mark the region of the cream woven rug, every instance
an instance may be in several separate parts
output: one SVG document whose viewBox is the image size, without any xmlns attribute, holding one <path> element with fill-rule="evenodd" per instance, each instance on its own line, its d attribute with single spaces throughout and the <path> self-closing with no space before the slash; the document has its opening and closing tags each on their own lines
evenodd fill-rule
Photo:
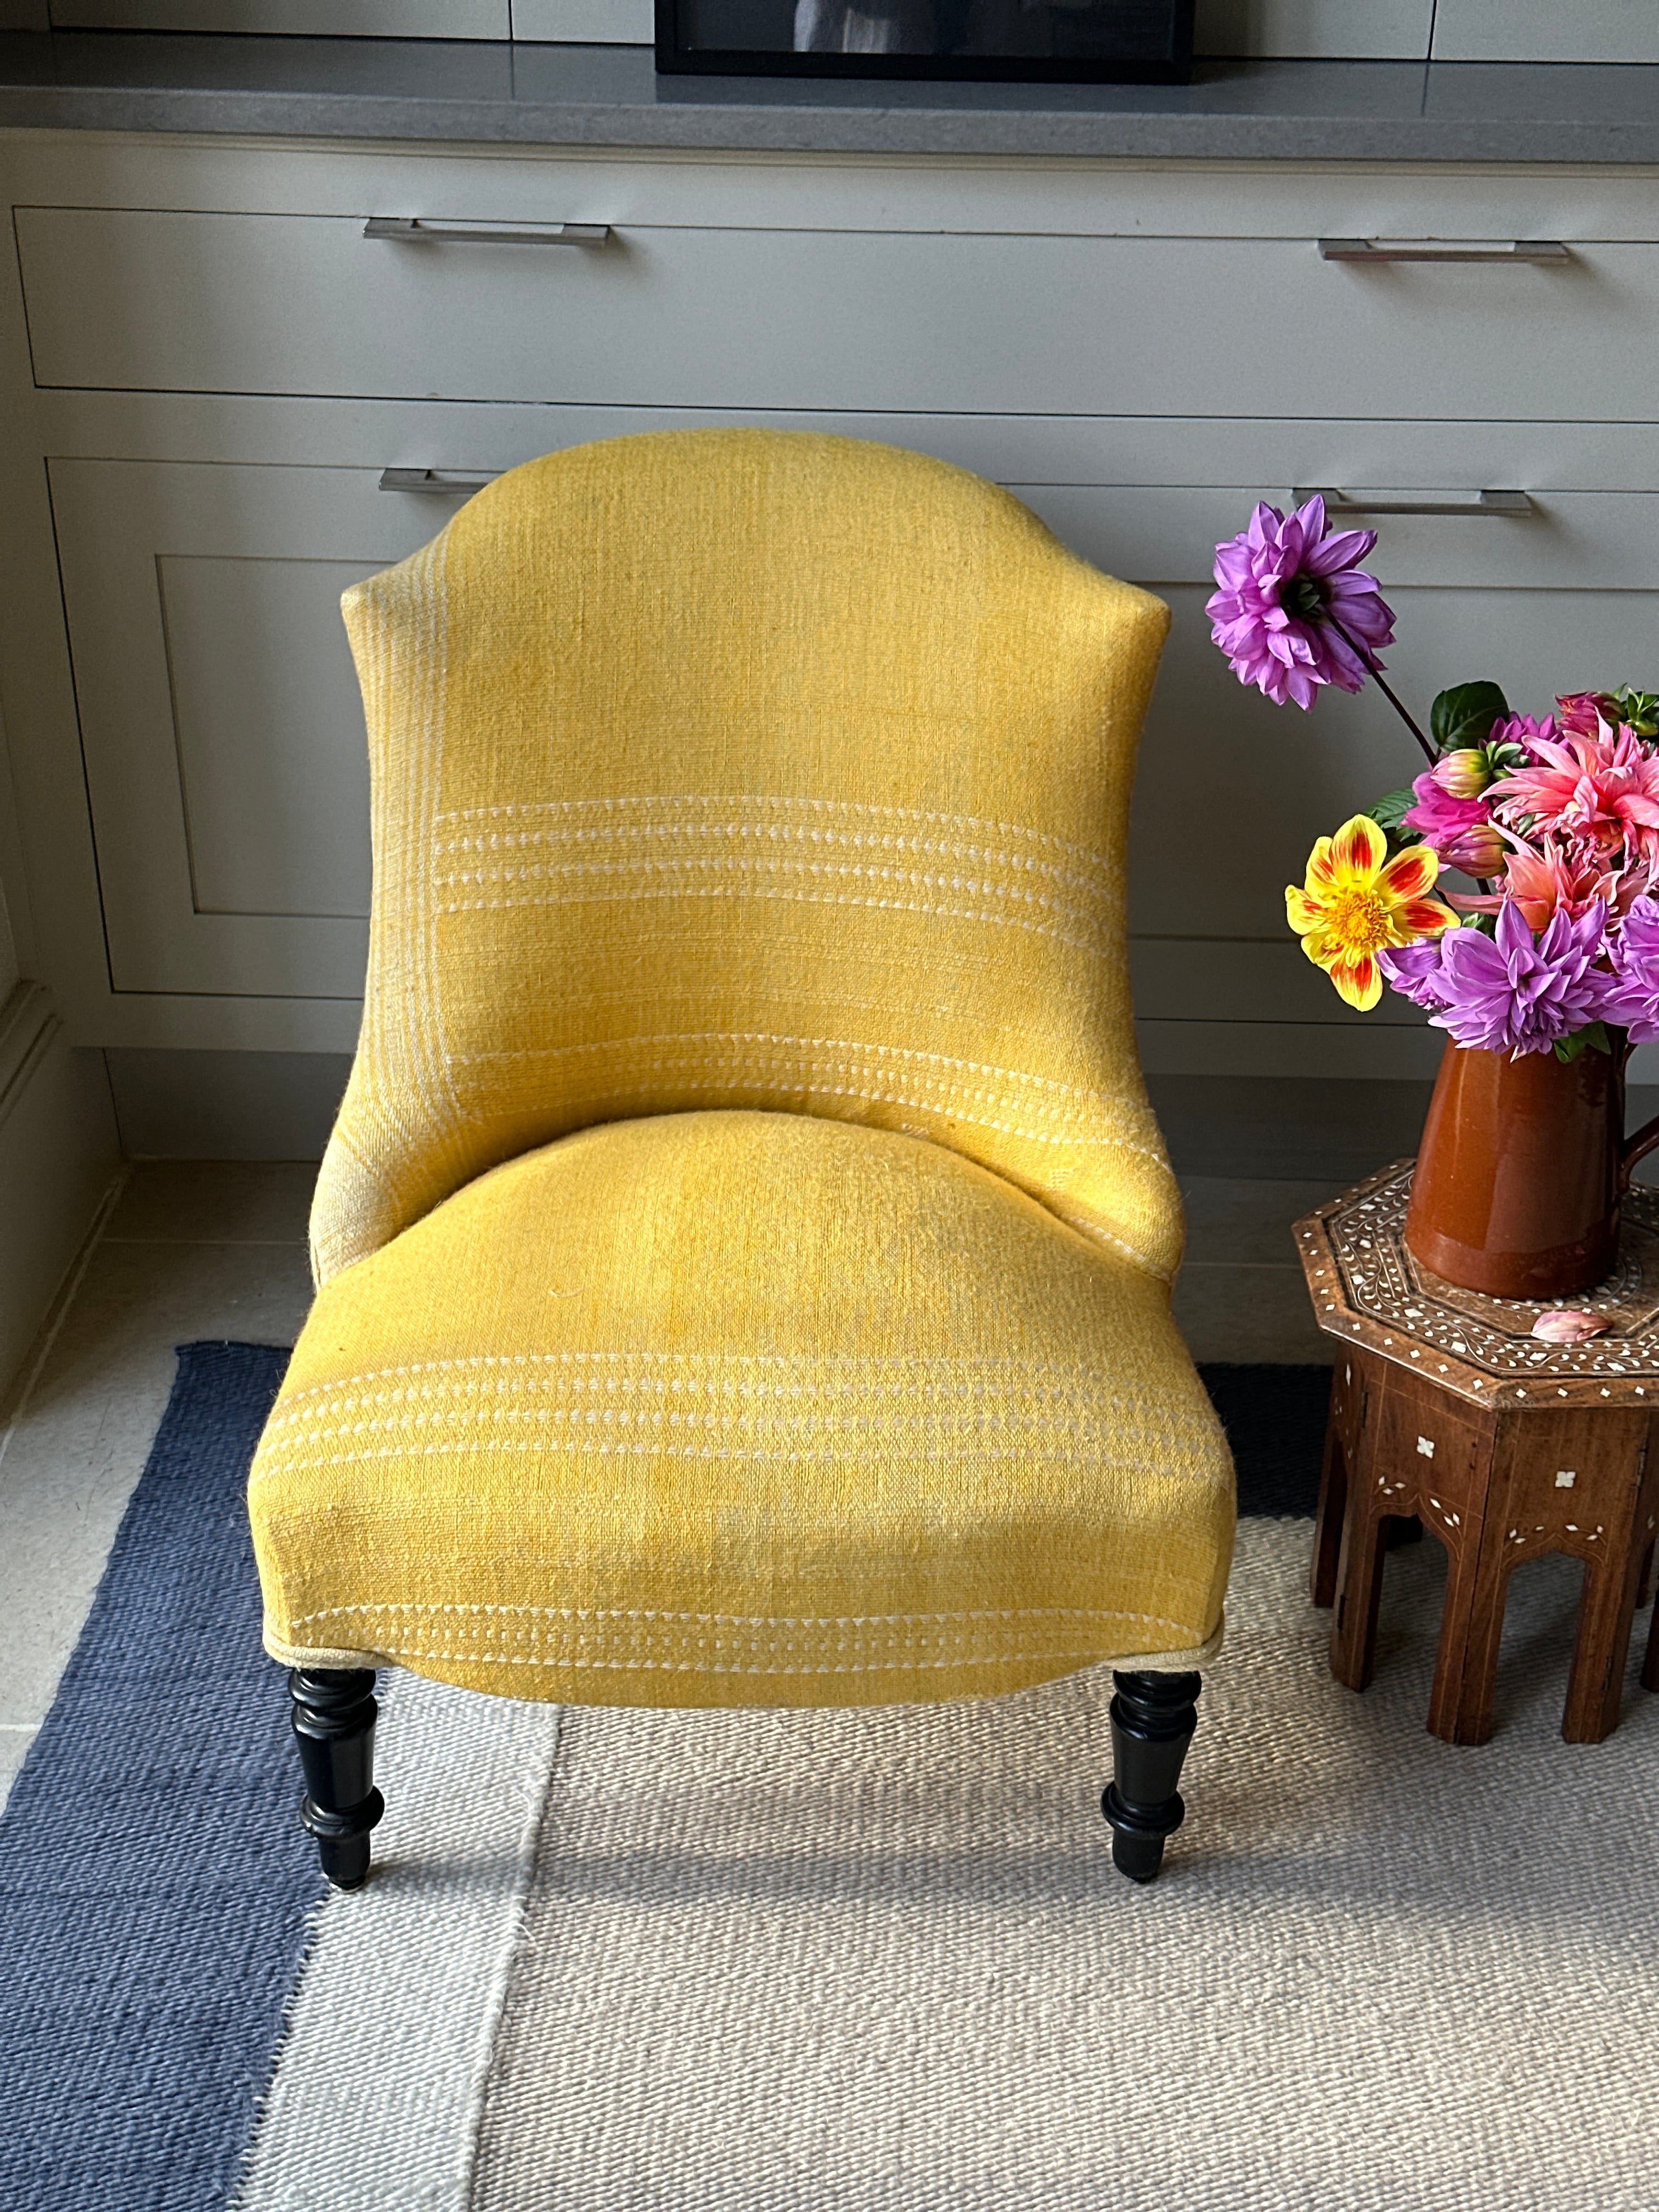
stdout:
<svg viewBox="0 0 1659 2212">
<path fill-rule="evenodd" d="M 1556 1559 L 1520 1571 L 1513 1587 L 1492 1743 L 1459 1750 L 1424 1732 L 1443 1560 L 1431 1539 L 1392 1557 L 1385 1589 L 1378 1682 L 1362 1698 L 1340 1689 L 1326 1667 L 1327 1620 L 1305 1599 L 1310 1522 L 1242 1523 L 1225 1656 L 1209 1672 L 1186 1778 L 1190 1812 L 1157 1884 L 1139 1890 L 1114 1874 L 1097 1800 L 1109 1765 L 1104 1674 L 969 1706 L 828 1714 L 650 1714 L 514 1706 L 397 1678 L 380 1730 L 387 1813 L 373 1884 L 324 1905 L 240 2201 L 243 2212 L 1656 2212 L 1659 2189 L 1659 1700 L 1638 1688 L 1638 1630 L 1620 1729 L 1602 1747 L 1565 1746 L 1558 1735 L 1579 1571 Z"/>
</svg>

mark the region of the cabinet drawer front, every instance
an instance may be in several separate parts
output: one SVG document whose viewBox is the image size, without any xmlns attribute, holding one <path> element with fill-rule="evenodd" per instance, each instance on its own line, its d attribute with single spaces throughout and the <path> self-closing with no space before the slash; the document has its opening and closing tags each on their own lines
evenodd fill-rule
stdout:
<svg viewBox="0 0 1659 2212">
<path fill-rule="evenodd" d="M 51 16 L 52 28 L 351 37 L 507 40 L 513 35 L 508 0 L 52 0 Z"/>
<path fill-rule="evenodd" d="M 112 979 L 118 991 L 319 999 L 353 997 L 361 987 L 369 885 L 366 760 L 358 696 L 337 605 L 343 586 L 425 543 L 459 501 L 379 491 L 380 449 L 353 467 L 54 459 L 51 482 Z M 1399 1035 L 1421 1018 L 1392 997 L 1370 1018 L 1348 1012 L 1285 929 L 1283 894 L 1315 837 L 1414 773 L 1418 761 L 1379 694 L 1322 694 L 1311 714 L 1277 708 L 1237 683 L 1211 642 L 1204 611 L 1212 541 L 1240 526 L 1254 498 L 1285 487 L 1030 483 L 1010 486 L 1079 554 L 1165 597 L 1176 617 L 1142 745 L 1130 854 L 1137 1011 L 1169 1032 L 1221 1024 L 1306 1040 L 1315 1062 L 1334 1029 Z M 1498 678 L 1516 706 L 1541 709 L 1555 690 L 1659 679 L 1650 642 L 1659 633 L 1659 496 L 1540 493 L 1534 522 L 1438 516 L 1390 524 L 1374 562 L 1399 618 L 1389 673 L 1420 712 L 1436 688 L 1472 677 Z M 911 424 L 912 441 L 1009 480 L 1022 434 L 987 426 L 971 454 L 962 419 Z M 433 464 L 479 471 L 532 454 L 457 447 L 428 452 Z"/>
<path fill-rule="evenodd" d="M 1243 527 L 1257 497 L 1285 501 L 1285 488 L 1032 484 L 1009 486 L 1084 558 L 1158 592 L 1175 617 L 1141 745 L 1130 850 L 1130 925 L 1144 943 L 1135 973 L 1138 1012 L 1151 1018 L 1417 1026 L 1419 1018 L 1391 994 L 1371 1016 L 1351 1014 L 1285 929 L 1284 887 L 1299 879 L 1313 840 L 1420 771 L 1417 750 L 1375 685 L 1357 696 L 1325 690 L 1310 713 L 1275 706 L 1238 684 L 1212 641 L 1206 611 L 1212 544 Z M 1395 613 L 1397 641 L 1384 654 L 1390 682 L 1422 719 L 1436 690 L 1477 678 L 1499 681 L 1515 708 L 1541 714 L 1561 691 L 1659 684 L 1659 493 L 1590 494 L 1539 490 L 1528 520 L 1475 515 L 1377 519 L 1381 541 L 1369 562 Z"/>
<path fill-rule="evenodd" d="M 1652 7 L 1643 0 L 1572 0 L 1571 6 L 1524 8 L 1510 0 L 1440 0 L 1434 18 L 1432 48 L 1434 60 L 1647 64 L 1659 62 L 1659 21 Z"/>
<path fill-rule="evenodd" d="M 1377 415 L 1412 419 L 1646 418 L 1655 409 L 1649 362 L 1659 334 L 1659 244 L 1583 244 L 1562 264 L 1366 265 L 1321 259 L 1314 240 L 622 227 L 600 247 L 366 239 L 356 217 L 39 208 L 15 210 L 36 381 L 44 386 L 305 395 L 561 401 L 611 404 L 1144 415 Z M 608 211 L 555 179 L 579 204 L 548 208 L 548 222 L 606 223 Z"/>
<path fill-rule="evenodd" d="M 376 494 L 374 477 L 356 471 L 55 460 L 50 476 L 112 985 L 118 991 L 353 999 L 362 992 L 369 890 L 368 775 L 361 707 L 337 603 L 342 589 L 416 549 L 440 520 Z"/>
</svg>

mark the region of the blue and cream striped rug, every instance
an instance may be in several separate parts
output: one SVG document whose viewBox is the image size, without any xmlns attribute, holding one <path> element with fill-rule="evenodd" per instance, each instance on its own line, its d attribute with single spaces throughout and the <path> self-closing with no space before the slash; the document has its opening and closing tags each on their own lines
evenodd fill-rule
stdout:
<svg viewBox="0 0 1659 2212">
<path fill-rule="evenodd" d="M 13 2212 L 919 2212 L 1279 2211 L 1653 2212 L 1658 2205 L 1659 1704 L 1631 1683 L 1620 1730 L 1603 1747 L 1567 1747 L 1557 1734 L 1577 1577 L 1559 1560 L 1522 1571 L 1514 1588 L 1492 1744 L 1455 1750 L 1423 1732 L 1442 1565 L 1431 1542 L 1392 1559 L 1376 1686 L 1358 1698 L 1333 1683 L 1305 1583 L 1307 1466 L 1322 1408 L 1307 1370 L 1208 1378 L 1238 1432 L 1247 1496 L 1224 1659 L 1210 1671 L 1187 1777 L 1191 1812 L 1158 1885 L 1139 1891 L 1112 1874 L 1097 1800 L 1107 1764 L 1106 1679 L 1085 1674 L 1005 1700 L 866 1712 L 657 1714 L 531 1707 L 386 1677 L 376 1878 L 357 1895 L 325 1897 L 300 1834 L 282 1676 L 261 1657 L 240 1484 L 284 1355 L 216 1344 L 185 1349 L 179 1386 L 64 1687 L 0 1823 L 0 2205 Z M 1265 1466 L 1240 1426 L 1266 1421 Z"/>
</svg>

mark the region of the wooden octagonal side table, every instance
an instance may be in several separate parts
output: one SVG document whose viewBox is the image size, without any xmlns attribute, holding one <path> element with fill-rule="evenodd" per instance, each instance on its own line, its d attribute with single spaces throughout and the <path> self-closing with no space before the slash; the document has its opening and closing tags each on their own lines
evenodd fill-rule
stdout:
<svg viewBox="0 0 1659 2212">
<path fill-rule="evenodd" d="M 1402 1243 L 1413 1163 L 1389 1166 L 1297 1223 L 1295 1233 L 1318 1324 L 1337 1344 L 1311 1575 L 1315 1603 L 1334 1607 L 1330 1662 L 1338 1679 L 1357 1691 L 1370 1682 L 1386 1546 L 1416 1522 L 1434 1533 L 1448 1552 L 1448 1575 L 1428 1729 L 1449 1742 L 1480 1744 L 1491 1735 L 1493 1686 L 1509 1576 L 1520 1561 L 1559 1550 L 1584 1560 L 1585 1578 L 1562 1731 L 1568 1741 L 1601 1741 L 1617 1724 L 1634 1611 L 1651 1595 L 1656 1531 L 1659 1531 L 1659 1451 L 1650 1450 L 1659 1405 L 1659 1192 L 1635 1188 L 1626 1199 L 1618 1265 L 1604 1284 L 1571 1303 L 1607 1320 L 1607 1334 L 1575 1346 L 1546 1344 L 1529 1334 L 1543 1306 L 1460 1290 L 1428 1273 Z M 1641 1682 L 1659 1691 L 1659 1625 L 1650 1633 Z"/>
</svg>

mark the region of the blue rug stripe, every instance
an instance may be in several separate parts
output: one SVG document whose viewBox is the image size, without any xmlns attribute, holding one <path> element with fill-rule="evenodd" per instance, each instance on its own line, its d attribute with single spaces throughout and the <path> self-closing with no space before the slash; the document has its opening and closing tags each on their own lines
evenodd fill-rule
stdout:
<svg viewBox="0 0 1659 2212">
<path fill-rule="evenodd" d="M 269 1347 L 204 1342 L 181 1347 L 177 1381 L 144 1473 L 129 1504 L 82 1635 L 0 1821 L 0 2206 L 64 2212 L 222 2212 L 238 2174 L 303 1952 L 308 1914 L 324 1887 L 295 1820 L 300 1780 L 288 1729 L 283 1678 L 260 1649 L 260 1605 L 244 1499 L 246 1468 L 289 1355 Z"/>
<path fill-rule="evenodd" d="M 304 1954 L 310 1915 L 325 1887 L 295 1819 L 300 1785 L 283 1676 L 261 1651 L 259 1596 L 244 1503 L 246 1468 L 289 1355 L 286 1351 L 227 1342 L 181 1346 L 175 1388 L 74 1655 L 0 1821 L 0 2212 L 223 2212 L 237 2182 Z M 1314 1508 L 1328 1369 L 1206 1366 L 1200 1370 L 1237 1456 L 1242 1512 L 1307 1514 Z"/>
</svg>

